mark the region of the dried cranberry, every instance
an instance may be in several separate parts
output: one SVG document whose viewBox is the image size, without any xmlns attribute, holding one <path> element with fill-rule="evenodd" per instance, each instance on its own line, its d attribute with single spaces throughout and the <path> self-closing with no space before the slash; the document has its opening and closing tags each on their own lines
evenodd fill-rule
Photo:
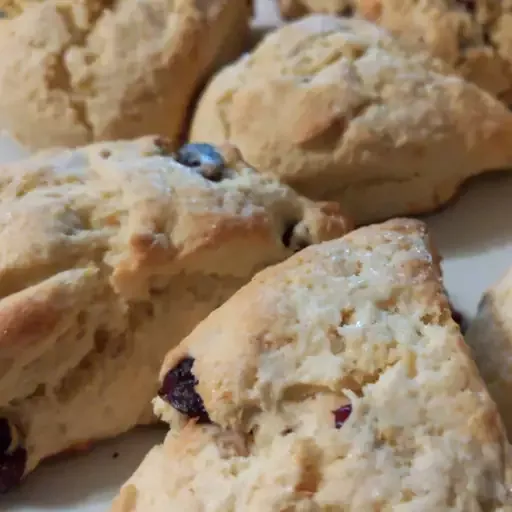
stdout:
<svg viewBox="0 0 512 512">
<path fill-rule="evenodd" d="M 462 332 L 465 332 L 466 328 L 466 322 L 464 317 L 462 313 L 456 310 L 452 309 L 452 318 L 459 326 Z"/>
<path fill-rule="evenodd" d="M 475 0 L 457 0 L 458 3 L 464 8 L 468 11 L 472 13 L 476 10 L 477 5 L 477 1 Z"/>
<path fill-rule="evenodd" d="M 165 377 L 158 394 L 162 398 L 172 405 L 175 409 L 191 418 L 196 418 L 199 423 L 212 423 L 206 410 L 202 399 L 195 389 L 198 381 L 192 372 L 192 367 L 194 363 L 194 358 L 188 357 L 181 361 L 178 365 L 169 371 Z"/>
<path fill-rule="evenodd" d="M 2 418 L 0 421 L 0 493 L 4 493 L 15 487 L 20 483 L 25 471 L 27 456 L 26 450 L 21 447 L 11 447 L 12 441 L 11 431 L 7 420 Z"/>
<path fill-rule="evenodd" d="M 451 311 L 451 315 L 454 322 L 456 322 L 459 326 L 462 333 L 464 333 L 466 329 L 467 325 L 467 324 L 463 315 L 463 314 L 456 309 L 453 304 L 449 298 L 449 295 L 446 289 L 444 289 L 444 292 L 448 299 L 448 303 Z"/>
<path fill-rule="evenodd" d="M 8 451 L 12 441 L 11 437 L 11 433 L 8 421 L 2 418 L 0 421 L 0 453 L 4 453 Z"/>
<path fill-rule="evenodd" d="M 176 153 L 175 158 L 181 164 L 197 170 L 204 178 L 214 182 L 220 182 L 224 177 L 225 163 L 223 158 L 213 145 L 202 143 L 191 143 L 185 145 Z"/>
<path fill-rule="evenodd" d="M 346 17 L 350 17 L 354 15 L 354 9 L 352 6 L 348 5 L 343 7 L 340 13 L 340 16 Z"/>
<path fill-rule="evenodd" d="M 335 427 L 338 429 L 342 427 L 343 425 L 348 419 L 352 411 L 352 405 L 349 404 L 341 407 L 333 411 L 332 410 L 334 417 L 335 423 Z"/>
<path fill-rule="evenodd" d="M 451 314 L 453 321 L 457 323 L 462 333 L 466 332 L 467 325 L 466 321 L 462 313 L 454 308 L 454 306 L 450 303 Z"/>
</svg>

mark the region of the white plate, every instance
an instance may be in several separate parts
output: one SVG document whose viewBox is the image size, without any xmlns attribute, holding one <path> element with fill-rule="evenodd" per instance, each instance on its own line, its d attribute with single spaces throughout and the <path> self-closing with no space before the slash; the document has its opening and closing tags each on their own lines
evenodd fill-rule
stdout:
<svg viewBox="0 0 512 512">
<path fill-rule="evenodd" d="M 455 306 L 469 318 L 475 311 L 482 292 L 499 277 L 512 263 L 512 173 L 477 180 L 469 185 L 459 200 L 446 210 L 427 219 L 437 245 L 444 258 L 445 283 Z M 164 430 L 155 428 L 134 432 L 114 441 L 100 444 L 90 453 L 44 464 L 32 474 L 20 489 L 0 498 L 0 511 L 44 512 L 55 511 L 90 512 L 104 512 L 119 487 L 133 471 L 151 446 L 163 440 Z M 21 148 L 13 145 L 5 136 L 0 135 L 0 159 L 4 161 L 18 158 L 24 154 Z"/>
</svg>

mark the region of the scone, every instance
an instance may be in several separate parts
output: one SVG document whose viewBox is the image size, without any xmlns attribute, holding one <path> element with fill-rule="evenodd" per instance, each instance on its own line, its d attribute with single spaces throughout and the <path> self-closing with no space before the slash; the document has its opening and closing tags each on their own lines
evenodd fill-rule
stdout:
<svg viewBox="0 0 512 512">
<path fill-rule="evenodd" d="M 492 397 L 497 404 L 504 421 L 509 438 L 512 442 L 512 267 L 501 279 L 484 294 L 480 302 L 477 314 L 470 325 L 466 337 L 467 343 L 471 347 L 475 361 Z"/>
<path fill-rule="evenodd" d="M 277 0 L 281 14 L 287 20 L 293 19 L 312 13 L 336 14 L 338 15 L 351 16 L 355 14 L 357 0 Z"/>
<path fill-rule="evenodd" d="M 344 238 L 305 249 L 285 262 L 262 272 L 201 324 L 180 345 L 168 354 L 161 372 L 160 398 L 155 401 L 156 411 L 173 425 L 163 445 L 154 448 L 122 489 L 112 508 L 117 512 L 203 511 L 216 512 L 373 512 L 377 511 L 428 512 L 506 511 L 505 463 L 506 438 L 500 417 L 475 367 L 443 293 L 438 259 L 422 223 L 404 218 L 350 232 Z"/>
<path fill-rule="evenodd" d="M 312 15 L 282 28 L 267 36 L 254 51 L 218 73 L 206 89 L 200 101 L 192 123 L 190 139 L 219 143 L 227 139 L 238 146 L 247 161 L 258 168 L 268 169 L 302 193 L 316 199 L 339 200 L 359 224 L 407 214 L 414 215 L 435 210 L 452 198 L 466 179 L 485 170 L 506 168 L 512 164 L 512 113 L 493 97 L 458 77 L 446 75 L 441 63 L 422 54 L 407 54 L 386 31 L 368 22 L 321 15 Z"/>
<path fill-rule="evenodd" d="M 0 124 L 29 148 L 45 148 L 59 145 L 72 147 L 91 142 L 135 137 L 159 132 L 175 142 L 181 137 L 189 115 L 188 110 L 198 90 L 213 71 L 222 64 L 240 55 L 245 48 L 252 9 L 249 0 L 175 0 L 47 0 L 28 5 L 22 14 L 2 24 L 0 34 Z"/>
<path fill-rule="evenodd" d="M 464 77 L 485 89 L 509 105 L 512 103 L 512 2 L 504 0 L 322 0 L 280 0 L 283 15 L 288 18 L 296 17 L 312 12 L 336 13 L 359 16 L 378 23 L 411 44 L 411 48 L 427 48 L 436 56 L 441 58 L 451 65 Z"/>
<path fill-rule="evenodd" d="M 152 422 L 151 400 L 158 390 L 157 374 L 165 353 L 261 268 L 279 261 L 306 245 L 341 236 L 349 227 L 337 204 L 310 202 L 277 181 L 249 169 L 233 146 L 218 150 L 208 145 L 185 146 L 172 158 L 163 139 L 152 137 L 137 140 L 98 144 L 75 150 L 46 151 L 24 161 L 0 167 L 0 491 L 7 491 L 44 458 L 91 440 L 113 436 L 140 423 Z"/>
<path fill-rule="evenodd" d="M 28 6 L 33 3 L 38 2 L 47 1 L 45 0 L 0 0 L 0 18 L 12 18 L 17 16 Z"/>
</svg>

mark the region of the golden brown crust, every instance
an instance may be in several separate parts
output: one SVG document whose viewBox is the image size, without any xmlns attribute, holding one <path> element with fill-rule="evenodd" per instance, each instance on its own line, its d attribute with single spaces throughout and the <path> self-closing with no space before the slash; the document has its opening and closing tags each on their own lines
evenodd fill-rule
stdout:
<svg viewBox="0 0 512 512">
<path fill-rule="evenodd" d="M 491 169 L 507 169 L 512 161 L 512 115 L 504 105 L 475 86 L 448 74 L 446 66 L 424 54 L 408 52 L 385 30 L 365 21 L 322 15 L 313 15 L 285 26 L 268 35 L 253 52 L 220 71 L 209 84 L 198 105 L 191 127 L 190 139 L 220 143 L 228 139 L 239 147 L 247 161 L 278 176 L 305 195 L 317 199 L 339 200 L 359 225 L 400 215 L 414 215 L 438 209 L 455 195 L 462 183 L 472 176 Z"/>
<path fill-rule="evenodd" d="M 172 2 L 165 0 L 134 0 L 110 2 L 102 0 L 45 0 L 28 6 L 20 15 L 3 23 L 0 38 L 1 59 L 0 64 L 0 115 L 4 127 L 29 148 L 42 148 L 60 145 L 72 147 L 99 140 L 112 140 L 156 133 L 167 135 L 175 144 L 182 135 L 190 102 L 209 75 L 222 64 L 240 55 L 247 41 L 251 8 L 245 0 L 213 0 L 206 2 L 187 0 Z"/>
<path fill-rule="evenodd" d="M 155 401 L 156 411 L 173 426 L 163 445 L 153 448 L 122 491 L 116 509 L 123 512 L 162 512 L 166 510 L 207 510 L 225 512 L 228 503 L 233 512 L 275 510 L 331 512 L 397 509 L 448 512 L 476 510 L 503 512 L 508 498 L 505 479 L 507 441 L 500 417 L 470 357 L 443 291 L 440 266 L 424 224 L 414 220 L 397 219 L 351 232 L 340 239 L 310 247 L 273 267 L 266 269 L 194 329 L 181 344 L 167 355 L 161 372 L 162 394 Z M 191 392 L 202 398 L 208 420 L 187 421 Z M 185 359 L 192 362 L 191 374 L 169 376 Z M 344 405 L 345 416 L 332 415 Z"/>
<path fill-rule="evenodd" d="M 398 36 L 414 50 L 427 48 L 434 56 L 441 58 L 455 69 L 465 78 L 475 83 L 509 105 L 512 101 L 512 4 L 501 0 L 477 0 L 469 2 L 457 0 L 280 0 L 280 5 L 283 16 L 292 19 L 312 13 L 340 14 L 350 16 L 359 16 L 376 23 L 390 30 Z"/>
<path fill-rule="evenodd" d="M 185 165 L 165 152 L 166 144 L 154 136 L 136 140 L 97 144 L 73 150 L 51 150 L 0 168 L 0 416 L 19 426 L 28 455 L 27 472 L 34 468 L 42 458 L 65 450 L 85 440 L 107 437 L 123 432 L 138 423 L 154 421 L 150 413 L 150 401 L 156 390 L 155 374 L 166 351 L 261 268 L 286 258 L 297 249 L 293 243 L 308 244 L 338 237 L 350 227 L 337 205 L 310 202 L 284 185 L 249 168 L 234 146 L 214 150 L 223 163 L 215 180 L 207 178 L 210 167 Z"/>
</svg>

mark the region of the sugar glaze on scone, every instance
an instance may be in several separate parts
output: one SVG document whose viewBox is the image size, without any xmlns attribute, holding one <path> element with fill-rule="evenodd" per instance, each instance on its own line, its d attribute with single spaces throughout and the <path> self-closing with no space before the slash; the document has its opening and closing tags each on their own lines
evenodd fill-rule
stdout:
<svg viewBox="0 0 512 512">
<path fill-rule="evenodd" d="M 486 170 L 509 168 L 512 161 L 512 113 L 495 98 L 458 77 L 447 75 L 449 69 L 441 62 L 421 53 L 409 53 L 385 30 L 365 21 L 322 15 L 313 15 L 285 26 L 266 36 L 253 52 L 220 71 L 209 84 L 200 100 L 192 123 L 190 139 L 218 143 L 228 140 L 237 145 L 247 161 L 259 168 L 269 170 L 304 194 L 315 199 L 339 200 L 360 225 L 400 215 L 411 215 L 436 210 L 452 198 L 467 179 Z"/>
<path fill-rule="evenodd" d="M 2 22 L 0 34 L 0 117 L 3 127 L 22 143 L 33 150 L 61 145 L 72 147 L 97 141 L 136 137 L 154 133 L 163 134 L 175 141 L 180 138 L 188 118 L 188 110 L 198 89 L 216 68 L 238 56 L 245 50 L 252 8 L 250 0 L 45 0 L 41 2 L 30 2 L 22 13 L 13 19 Z"/>
<path fill-rule="evenodd" d="M 285 262 L 263 271 L 206 319 L 184 341 L 167 355 L 160 377 L 162 386 L 155 410 L 173 425 L 163 445 L 154 448 L 122 489 L 112 508 L 116 512 L 186 511 L 191 512 L 373 512 L 377 511 L 424 512 L 496 512 L 506 510 L 506 437 L 496 407 L 487 392 L 452 315 L 442 286 L 439 259 L 421 222 L 399 219 L 351 232 L 341 239 L 307 248 Z"/>
<path fill-rule="evenodd" d="M 471 349 L 480 372 L 485 381 L 491 395 L 497 404 L 506 426 L 509 439 L 512 440 L 512 267 L 501 279 L 485 292 L 480 302 L 477 314 L 470 325 L 466 337 L 467 342 Z"/>
<path fill-rule="evenodd" d="M 165 354 L 201 320 L 265 266 L 280 261 L 304 246 L 343 235 L 349 227 L 336 204 L 312 203 L 277 181 L 248 168 L 234 147 L 218 149 L 207 145 L 184 146 L 173 158 L 164 139 L 148 137 L 139 140 L 93 145 L 74 150 L 52 150 L 0 168 L 0 416 L 0 491 L 7 490 L 44 458 L 90 440 L 113 436 L 140 423 L 154 422 L 150 404 L 158 389 L 157 374 Z"/>
</svg>

